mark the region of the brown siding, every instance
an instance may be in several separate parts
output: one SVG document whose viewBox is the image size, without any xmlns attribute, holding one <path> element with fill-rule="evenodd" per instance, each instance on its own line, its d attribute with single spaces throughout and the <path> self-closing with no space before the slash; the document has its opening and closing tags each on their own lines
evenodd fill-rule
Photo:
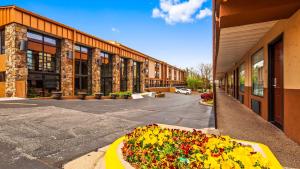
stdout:
<svg viewBox="0 0 300 169">
<path fill-rule="evenodd" d="M 284 119 L 284 130 L 287 135 L 294 140 L 299 144 L 300 144 L 300 127 L 299 123 L 300 117 L 300 106 L 299 102 L 300 98 L 300 89 L 285 89 L 284 92 L 284 110 L 285 114 Z"/>
<path fill-rule="evenodd" d="M 299 57 L 300 49 L 300 9 L 295 13 L 290 18 L 278 21 L 270 31 L 265 34 L 263 38 L 259 40 L 257 44 L 252 47 L 244 56 L 240 61 L 238 61 L 239 64 L 226 73 L 228 73 L 235 69 L 241 64 L 244 63 L 245 67 L 245 92 L 243 93 L 244 97 L 244 103 L 247 107 L 251 108 L 251 99 L 257 100 L 261 102 L 261 117 L 268 121 L 269 120 L 268 101 L 268 53 L 268 47 L 269 43 L 276 39 L 279 35 L 283 34 L 284 42 L 284 124 L 283 129 L 287 136 L 291 138 L 296 142 L 300 143 L 300 122 L 299 124 L 300 116 L 300 112 L 299 114 L 300 106 L 297 100 L 300 100 L 300 76 L 298 76 L 300 73 L 300 55 Z M 264 53 L 264 96 L 262 97 L 253 96 L 251 92 L 251 74 L 251 56 L 257 51 L 263 47 Z"/>
</svg>

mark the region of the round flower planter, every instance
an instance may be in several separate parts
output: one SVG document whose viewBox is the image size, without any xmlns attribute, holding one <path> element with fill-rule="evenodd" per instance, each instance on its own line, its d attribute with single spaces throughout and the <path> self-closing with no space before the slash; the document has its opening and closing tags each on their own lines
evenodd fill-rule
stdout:
<svg viewBox="0 0 300 169">
<path fill-rule="evenodd" d="M 117 98 L 117 94 L 111 94 L 111 99 L 116 99 Z"/>
<path fill-rule="evenodd" d="M 252 165 L 263 165 L 267 166 L 271 169 L 278 169 L 283 168 L 267 146 L 257 143 L 239 140 L 232 139 L 228 137 L 224 136 L 214 136 L 210 134 L 207 134 L 207 130 L 198 130 L 193 132 L 191 128 L 186 130 L 182 131 L 183 133 L 190 132 L 190 134 L 194 133 L 196 137 L 197 132 L 201 133 L 202 132 L 209 137 L 205 144 L 207 146 L 205 151 L 200 148 L 198 152 L 194 150 L 198 147 L 201 147 L 202 143 L 198 143 L 189 145 L 188 144 L 184 144 L 178 147 L 175 151 L 177 152 L 181 152 L 181 155 L 175 156 L 171 152 L 167 157 L 169 161 L 168 166 L 178 165 L 178 162 L 184 168 L 190 164 L 195 163 L 196 165 L 195 159 L 204 162 L 198 165 L 198 169 L 201 165 L 205 165 L 207 169 L 222 165 L 223 168 L 232 164 L 242 166 L 246 168 L 253 168 Z M 140 158 L 135 158 L 137 153 L 130 151 L 135 149 L 132 147 L 127 150 L 123 147 L 128 147 L 128 144 L 134 144 L 131 139 L 127 139 L 134 136 L 138 135 L 139 130 L 136 134 L 132 133 L 128 135 L 122 137 L 118 139 L 113 143 L 109 147 L 105 155 L 105 167 L 108 169 L 130 169 L 143 167 L 152 168 L 158 163 L 162 164 L 159 158 L 147 157 L 147 154 L 155 154 L 155 152 L 160 153 L 163 155 L 165 151 L 167 152 L 170 150 L 159 147 L 161 149 L 154 149 L 151 151 L 146 151 L 148 145 L 140 145 L 135 148 L 143 155 L 138 157 Z M 229 160 L 224 160 L 225 156 L 221 153 L 225 153 L 225 152 L 238 159 L 242 161 L 238 162 L 233 162 Z M 148 161 L 148 166 L 143 166 L 143 163 L 135 163 L 138 159 L 142 159 L 145 157 L 146 164 Z M 167 126 L 168 131 L 177 131 L 176 128 L 171 127 Z M 222 163 L 220 164 L 215 163 L 215 159 L 223 159 Z M 233 145 L 237 146 L 231 150 L 226 148 L 230 147 L 232 143 Z M 216 145 L 221 151 L 212 151 Z M 211 155 L 205 157 L 200 154 L 206 154 L 206 153 Z M 258 160 L 257 164 L 252 161 L 250 160 Z M 128 157 L 132 158 L 129 163 L 128 161 Z M 145 147 L 145 151 L 142 150 L 141 147 Z M 150 163 L 151 166 L 149 167 L 149 160 L 151 160 Z M 149 144 L 151 143 L 151 139 L 149 139 Z M 156 133 L 156 129 L 152 131 Z M 163 142 L 162 146 L 166 146 Z M 141 131 L 145 129 L 146 128 L 142 128 Z M 248 152 L 247 156 L 244 155 Z M 161 133 L 161 129 L 158 133 Z M 193 155 L 192 151 L 195 151 Z M 158 134 L 158 139 L 160 134 Z M 162 161 L 166 160 L 165 158 Z"/>
<path fill-rule="evenodd" d="M 104 93 L 95 93 L 95 98 L 100 100 L 102 98 L 103 94 Z"/>
<path fill-rule="evenodd" d="M 85 99 L 87 95 L 87 93 L 85 92 L 78 92 L 79 99 L 84 100 L 85 100 Z"/>
<path fill-rule="evenodd" d="M 128 99 L 129 98 L 129 94 L 125 94 L 123 97 L 124 99 Z"/>
<path fill-rule="evenodd" d="M 57 100 L 61 100 L 62 98 L 62 92 L 58 91 L 59 92 L 52 92 L 52 98 Z"/>
</svg>

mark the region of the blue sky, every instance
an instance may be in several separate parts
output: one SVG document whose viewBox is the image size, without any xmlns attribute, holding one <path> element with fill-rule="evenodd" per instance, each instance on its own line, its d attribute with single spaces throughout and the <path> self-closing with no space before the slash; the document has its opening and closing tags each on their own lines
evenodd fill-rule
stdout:
<svg viewBox="0 0 300 169">
<path fill-rule="evenodd" d="M 13 4 L 47 17 L 103 39 L 108 40 L 114 40 L 156 58 L 166 61 L 171 64 L 184 68 L 185 67 L 196 66 L 201 63 L 211 63 L 212 59 L 212 40 L 211 5 L 211 0 L 95 0 L 91 1 L 87 0 L 30 0 L 1 0 L 0 5 L 9 5 Z"/>
</svg>

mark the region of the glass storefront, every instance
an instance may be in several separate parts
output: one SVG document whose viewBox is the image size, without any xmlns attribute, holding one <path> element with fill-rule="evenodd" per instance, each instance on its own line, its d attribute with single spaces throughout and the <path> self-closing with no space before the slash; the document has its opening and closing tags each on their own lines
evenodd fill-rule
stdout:
<svg viewBox="0 0 300 169">
<path fill-rule="evenodd" d="M 83 46 L 77 45 L 75 47 L 75 94 L 77 94 L 79 92 L 86 92 L 89 94 L 91 94 L 91 50 L 88 48 Z"/>
<path fill-rule="evenodd" d="M 50 96 L 52 91 L 60 90 L 60 49 L 59 40 L 45 35 L 34 32 L 27 32 L 28 42 L 27 58 L 28 76 L 28 91 L 27 93 L 28 97 L 35 97 L 39 96 L 41 97 Z"/>
</svg>

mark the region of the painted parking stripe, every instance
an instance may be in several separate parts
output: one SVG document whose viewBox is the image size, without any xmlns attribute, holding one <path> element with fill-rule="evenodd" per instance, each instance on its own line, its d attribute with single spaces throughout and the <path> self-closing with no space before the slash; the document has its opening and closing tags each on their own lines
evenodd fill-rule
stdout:
<svg viewBox="0 0 300 169">
<path fill-rule="evenodd" d="M 21 103 L 0 103 L 0 104 L 11 105 L 25 105 L 32 106 L 36 106 L 37 104 Z"/>
</svg>

